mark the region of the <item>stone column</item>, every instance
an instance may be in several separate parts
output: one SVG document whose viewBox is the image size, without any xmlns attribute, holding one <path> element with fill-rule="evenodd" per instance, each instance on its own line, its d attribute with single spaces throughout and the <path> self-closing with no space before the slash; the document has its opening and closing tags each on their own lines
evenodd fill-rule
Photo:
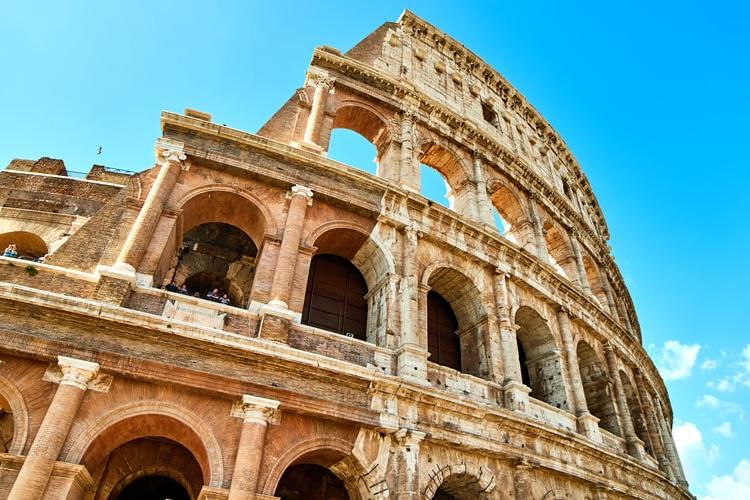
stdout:
<svg viewBox="0 0 750 500">
<path fill-rule="evenodd" d="M 516 334 L 517 327 L 513 323 L 510 316 L 510 305 L 508 300 L 507 283 L 508 276 L 503 269 L 497 268 L 493 282 L 495 299 L 497 309 L 501 356 L 504 372 L 502 381 L 504 406 L 514 411 L 524 412 L 528 406 L 528 396 L 531 389 L 523 384 L 522 380 Z"/>
<path fill-rule="evenodd" d="M 546 263 L 549 263 L 549 258 L 541 220 L 539 216 L 537 204 L 537 197 L 535 193 L 531 193 L 529 196 L 529 201 L 530 217 L 534 232 L 534 236 L 536 248 L 536 252 L 539 259 Z"/>
<path fill-rule="evenodd" d="M 644 454 L 643 444 L 636 435 L 630 411 L 628 406 L 627 401 L 619 371 L 616 355 L 614 351 L 614 346 L 608 342 L 604 346 L 606 360 L 610 376 L 614 380 L 617 409 L 620 414 L 624 436 L 626 440 L 629 453 L 635 458 L 642 459 Z"/>
<path fill-rule="evenodd" d="M 603 288 L 605 292 L 610 313 L 615 320 L 619 322 L 619 315 L 617 309 L 616 302 L 614 296 L 613 291 L 605 272 L 602 270 L 600 277 Z"/>
<path fill-rule="evenodd" d="M 9 498 L 32 500 L 41 499 L 47 485 L 57 459 L 70 430 L 71 426 L 90 383 L 98 376 L 99 364 L 62 356 L 58 356 L 58 366 L 62 373 L 57 390 L 51 402 L 27 456 L 10 492 Z"/>
<path fill-rule="evenodd" d="M 419 457 L 420 445 L 426 434 L 415 430 L 401 429 L 394 434 L 399 446 L 399 463 L 396 490 L 396 500 L 416 500 L 420 499 L 419 469 Z"/>
<path fill-rule="evenodd" d="M 115 269 L 127 274 L 134 274 L 144 254 L 153 234 L 167 200 L 173 189 L 179 177 L 182 167 L 182 161 L 186 159 L 186 155 L 182 152 L 182 148 L 169 147 L 160 152 L 162 163 L 156 178 L 150 189 L 144 202 L 119 254 L 115 265 Z"/>
<path fill-rule="evenodd" d="M 513 465 L 513 486 L 514 496 L 516 500 L 526 500 L 534 498 L 533 495 L 530 473 L 535 467 L 530 463 L 524 460 L 520 460 Z"/>
<path fill-rule="evenodd" d="M 660 401 L 657 399 L 653 402 L 656 409 L 656 418 L 660 425 L 664 442 L 664 446 L 667 458 L 672 465 L 673 472 L 679 485 L 687 489 L 689 485 L 684 474 L 680 458 L 675 445 L 669 425 L 665 418 Z"/>
<path fill-rule="evenodd" d="M 648 432 L 650 439 L 652 449 L 662 471 L 673 482 L 675 477 L 665 453 L 660 437 L 659 430 L 651 400 L 640 370 L 635 369 L 635 382 L 640 398 Z"/>
<path fill-rule="evenodd" d="M 570 325 L 568 310 L 564 307 L 560 307 L 557 312 L 557 320 L 560 330 L 563 347 L 566 353 L 567 367 L 573 398 L 573 409 L 578 421 L 578 431 L 590 439 L 597 442 L 601 442 L 601 436 L 598 425 L 599 419 L 591 414 L 588 409 L 577 357 L 577 352 L 573 340 Z"/>
<path fill-rule="evenodd" d="M 296 184 L 287 195 L 291 200 L 289 206 L 275 271 L 272 283 L 270 305 L 287 309 L 302 233 L 307 207 L 312 205 L 313 192 L 309 188 Z"/>
<path fill-rule="evenodd" d="M 411 110 L 403 111 L 401 122 L 401 152 L 398 183 L 405 189 L 416 193 L 420 193 L 419 177 L 417 174 L 417 167 L 415 163 L 414 155 L 413 132 L 415 111 Z"/>
<path fill-rule="evenodd" d="M 242 402 L 232 410 L 232 415 L 243 419 L 242 427 L 235 461 L 229 495 L 229 500 L 251 500 L 255 498 L 261 462 L 263 454 L 266 429 L 269 422 L 277 416 L 277 410 L 281 402 L 247 395 L 243 395 Z"/>
<path fill-rule="evenodd" d="M 330 78 L 320 77 L 312 81 L 315 88 L 310 113 L 308 117 L 304 134 L 304 144 L 320 147 L 320 135 L 328 97 L 329 93 L 333 88 L 334 80 Z"/>
<path fill-rule="evenodd" d="M 426 363 L 429 356 L 426 342 L 420 342 L 420 335 L 424 333 L 420 329 L 419 287 L 417 277 L 417 252 L 419 233 L 417 225 L 409 225 L 403 229 L 402 264 L 402 276 L 400 282 L 400 319 L 401 323 L 397 365 L 398 374 L 406 380 L 423 385 L 427 384 L 427 368 Z M 428 288 L 422 289 L 423 297 L 423 307 L 426 312 L 426 299 Z"/>
<path fill-rule="evenodd" d="M 569 236 L 576 263 L 578 275 L 578 281 L 585 294 L 590 295 L 592 294 L 591 288 L 586 274 L 585 267 L 576 231 L 569 232 Z"/>
<path fill-rule="evenodd" d="M 479 221 L 493 230 L 495 230 L 494 218 L 492 212 L 493 208 L 488 195 L 487 189 L 487 185 L 482 167 L 481 155 L 478 151 L 474 151 L 473 156 L 473 162 L 477 201 L 477 214 Z"/>
</svg>

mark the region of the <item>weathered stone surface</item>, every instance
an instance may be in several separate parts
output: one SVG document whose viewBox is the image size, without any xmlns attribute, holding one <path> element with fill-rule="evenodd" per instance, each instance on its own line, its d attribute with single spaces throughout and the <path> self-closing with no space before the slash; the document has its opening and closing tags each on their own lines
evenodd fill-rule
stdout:
<svg viewBox="0 0 750 500">
<path fill-rule="evenodd" d="M 143 478 L 160 477 L 192 498 L 272 498 L 290 490 L 355 499 L 510 498 L 691 498 L 671 434 L 671 409 L 665 385 L 644 350 L 632 301 L 606 244 L 610 234 L 587 179 L 560 137 L 508 82 L 462 45 L 407 11 L 397 22 L 385 23 L 346 54 L 325 46 L 316 48 L 303 85 L 255 135 L 212 123 L 208 112 L 162 113 L 162 136 L 155 145 L 156 167 L 132 176 L 95 166 L 86 180 L 68 178 L 62 160 L 14 160 L 0 175 L 0 239 L 19 242 L 20 258 L 0 257 L 0 498 L 111 499 Z M 376 146 L 377 177 L 326 158 L 332 129 L 353 129 Z M 451 209 L 440 206 L 419 195 L 421 163 L 439 171 L 450 187 Z M 213 283 L 232 298 L 228 304 L 162 289 L 170 283 Z M 431 292 L 443 297 L 459 328 L 441 335 L 437 310 Z M 460 370 L 434 362 L 442 341 L 458 351 Z M 320 254 L 340 256 L 328 271 L 309 277 Z M 335 278 L 350 272 L 360 273 L 366 294 Z M 493 209 L 508 225 L 503 235 L 493 226 Z M 49 255 L 41 262 L 24 261 L 43 250 Z M 359 321 L 364 333 L 355 339 L 352 325 Z"/>
</svg>

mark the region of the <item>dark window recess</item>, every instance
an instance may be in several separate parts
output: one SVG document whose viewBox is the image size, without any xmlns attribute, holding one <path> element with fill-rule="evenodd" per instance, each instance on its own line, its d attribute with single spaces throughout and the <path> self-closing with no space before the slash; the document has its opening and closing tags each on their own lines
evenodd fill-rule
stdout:
<svg viewBox="0 0 750 500">
<path fill-rule="evenodd" d="M 312 257 L 301 323 L 346 335 L 350 334 L 357 339 L 366 340 L 367 305 L 365 297 L 367 293 L 367 286 L 360 272 L 346 259 L 334 255 L 323 254 Z"/>
<path fill-rule="evenodd" d="M 481 103 L 483 116 L 484 120 L 493 125 L 493 126 L 497 126 L 497 115 L 490 105 L 484 102 Z"/>
<path fill-rule="evenodd" d="M 457 334 L 458 323 L 450 305 L 442 296 L 431 290 L 428 294 L 427 306 L 428 310 L 428 350 L 430 354 L 428 360 L 459 371 L 461 370 L 461 359 L 460 340 Z"/>
<path fill-rule="evenodd" d="M 522 383 L 528 387 L 531 387 L 531 383 L 530 376 L 526 362 L 526 355 L 520 340 L 517 339 L 517 346 L 518 350 L 520 367 L 522 379 Z"/>
</svg>

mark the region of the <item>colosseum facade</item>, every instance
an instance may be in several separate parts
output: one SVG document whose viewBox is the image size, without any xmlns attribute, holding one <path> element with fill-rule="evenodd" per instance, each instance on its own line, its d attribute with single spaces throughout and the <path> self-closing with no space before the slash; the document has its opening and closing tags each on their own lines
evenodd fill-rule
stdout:
<svg viewBox="0 0 750 500">
<path fill-rule="evenodd" d="M 396 22 L 385 23 L 346 53 L 324 46 L 315 49 L 303 84 L 255 135 L 218 125 L 203 111 L 163 112 L 153 167 L 133 175 L 95 166 L 83 180 L 68 175 L 60 159 L 14 160 L 0 174 L 0 247 L 16 244 L 16 251 L 0 258 L 0 432 L 0 497 L 16 499 L 462 499 L 691 499 L 671 431 L 672 411 L 665 385 L 644 349 L 633 303 L 608 247 L 609 230 L 585 175 L 559 135 L 503 77 L 457 41 L 406 10 Z M 344 128 L 360 134 L 377 148 L 377 176 L 327 158 L 331 130 Z M 449 209 L 419 194 L 422 164 L 440 173 L 448 187 Z M 504 224 L 498 231 L 494 210 Z"/>
</svg>

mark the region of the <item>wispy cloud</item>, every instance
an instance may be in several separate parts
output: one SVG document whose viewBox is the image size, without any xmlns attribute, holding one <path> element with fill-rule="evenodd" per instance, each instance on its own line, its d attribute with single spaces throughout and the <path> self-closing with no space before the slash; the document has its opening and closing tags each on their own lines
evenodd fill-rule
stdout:
<svg viewBox="0 0 750 500">
<path fill-rule="evenodd" d="M 733 438 L 734 436 L 732 425 L 730 421 L 726 421 L 713 428 L 713 432 L 723 437 L 728 438 Z"/>
<path fill-rule="evenodd" d="M 720 399 L 712 395 L 706 394 L 696 401 L 696 406 L 699 408 L 704 408 L 714 410 L 718 410 L 719 415 L 736 415 L 740 420 L 744 421 L 745 415 L 745 410 L 743 406 L 737 403 Z"/>
<path fill-rule="evenodd" d="M 702 500 L 727 500 L 750 499 L 750 460 L 742 459 L 731 473 L 726 475 L 712 477 L 706 488 L 707 495 L 699 498 Z"/>
<path fill-rule="evenodd" d="M 704 360 L 702 364 L 700 365 L 700 369 L 704 371 L 710 371 L 714 370 L 718 368 L 719 364 L 718 360 L 709 358 L 709 359 Z"/>
<path fill-rule="evenodd" d="M 660 372 L 665 380 L 679 380 L 687 378 L 691 375 L 701 348 L 699 344 L 686 345 L 674 340 L 670 340 L 665 342 L 663 346 L 657 349 L 656 359 L 658 368 Z"/>
<path fill-rule="evenodd" d="M 715 390 L 726 393 L 733 392 L 739 387 L 750 388 L 750 343 L 742 349 L 739 361 L 732 365 L 735 369 L 733 373 L 716 380 L 709 381 L 708 386 Z"/>
</svg>

